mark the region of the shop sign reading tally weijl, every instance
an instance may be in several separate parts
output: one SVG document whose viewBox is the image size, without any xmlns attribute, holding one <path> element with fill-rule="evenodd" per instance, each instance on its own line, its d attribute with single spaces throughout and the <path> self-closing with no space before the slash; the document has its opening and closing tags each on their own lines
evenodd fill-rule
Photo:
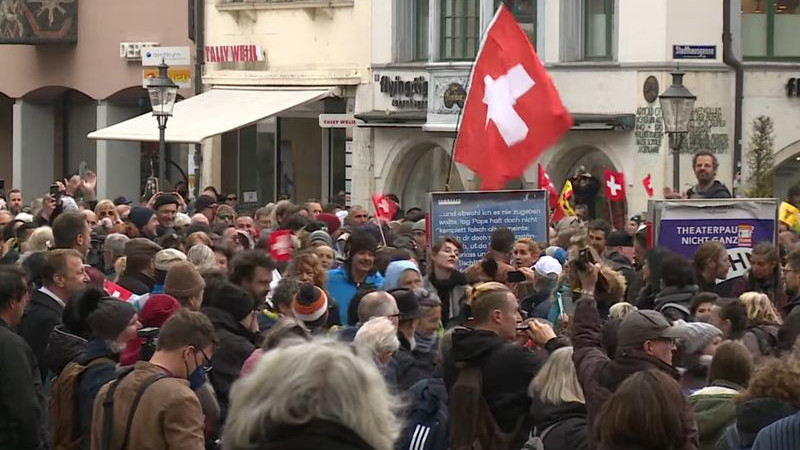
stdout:
<svg viewBox="0 0 800 450">
<path fill-rule="evenodd" d="M 252 44 L 235 44 L 233 45 L 208 45 L 204 47 L 205 57 L 205 61 L 211 63 L 242 62 L 249 62 L 262 61 L 265 59 L 265 55 L 260 45 Z"/>
</svg>

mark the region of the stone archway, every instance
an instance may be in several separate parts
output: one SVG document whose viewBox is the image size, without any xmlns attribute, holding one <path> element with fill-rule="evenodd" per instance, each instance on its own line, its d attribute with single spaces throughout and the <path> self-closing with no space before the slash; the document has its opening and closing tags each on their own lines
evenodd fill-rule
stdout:
<svg viewBox="0 0 800 450">
<path fill-rule="evenodd" d="M 579 146 L 562 150 L 552 157 L 548 164 L 546 169 L 554 184 L 559 188 L 582 167 L 599 181 L 599 189 L 594 200 L 594 217 L 608 220 L 619 227 L 627 218 L 627 201 L 621 204 L 615 204 L 613 210 L 614 220 L 611 220 L 611 212 L 605 196 L 605 189 L 603 185 L 603 170 L 607 168 L 614 171 L 620 171 L 617 166 L 605 152 L 598 148 L 591 146 Z"/>
<path fill-rule="evenodd" d="M 428 142 L 421 142 L 404 150 L 392 160 L 391 167 L 384 184 L 384 192 L 395 193 L 399 197 L 404 208 L 415 206 L 428 210 L 428 193 L 432 191 L 443 191 L 450 161 L 449 153 L 436 143 Z M 454 191 L 464 189 L 464 184 L 457 167 L 453 167 L 450 185 L 450 189 Z"/>
<path fill-rule="evenodd" d="M 774 153 L 774 161 L 773 196 L 779 198 L 785 198 L 790 187 L 796 184 L 800 183 L 800 139 Z"/>
</svg>

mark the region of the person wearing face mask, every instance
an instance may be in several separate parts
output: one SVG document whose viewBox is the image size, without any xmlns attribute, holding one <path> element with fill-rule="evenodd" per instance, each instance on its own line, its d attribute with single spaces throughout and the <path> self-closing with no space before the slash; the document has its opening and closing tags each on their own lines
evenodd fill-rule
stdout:
<svg viewBox="0 0 800 450">
<path fill-rule="evenodd" d="M 435 243 L 431 248 L 431 259 L 428 269 L 428 275 L 422 279 L 425 288 L 436 292 L 442 304 L 442 321 L 446 328 L 450 321 L 457 318 L 460 322 L 466 319 L 466 312 L 463 307 L 466 298 L 467 280 L 464 274 L 458 270 L 459 264 L 459 257 L 464 248 L 456 238 L 446 237 Z"/>
<path fill-rule="evenodd" d="M 203 312 L 207 315 L 214 327 L 219 340 L 217 351 L 211 361 L 215 369 L 209 376 L 211 383 L 217 395 L 221 410 L 221 421 L 224 422 L 227 411 L 229 394 L 233 383 L 239 378 L 241 369 L 245 361 L 260 344 L 260 338 L 253 297 L 241 288 L 229 283 L 225 283 L 218 290 L 211 300 L 209 305 L 204 305 Z"/>
<path fill-rule="evenodd" d="M 203 413 L 197 395 L 191 390 L 189 380 L 194 373 L 209 371 L 216 343 L 214 327 L 204 314 L 183 309 L 168 319 L 161 330 L 157 349 L 149 362 L 139 361 L 132 369 L 124 370 L 116 380 L 103 386 L 98 394 L 93 407 L 91 434 L 91 449 L 123 448 L 123 442 L 130 449 L 148 448 L 194 450 L 205 450 Z"/>
<path fill-rule="evenodd" d="M 82 354 L 77 358 L 76 363 L 86 367 L 80 379 L 77 391 L 80 433 L 83 438 L 81 442 L 81 449 L 89 449 L 93 404 L 98 392 L 102 386 L 116 377 L 116 367 L 121 354 L 129 342 L 137 337 L 137 330 L 142 326 L 133 307 L 129 303 L 110 297 L 98 298 L 96 306 L 86 305 L 86 307 L 94 310 L 88 315 L 88 323 L 90 327 L 92 336 Z"/>
<path fill-rule="evenodd" d="M 709 367 L 717 348 L 722 341 L 722 331 L 713 325 L 701 322 L 686 322 L 679 320 L 672 324 L 679 329 L 684 336 L 678 340 L 678 354 L 675 365 L 683 372 L 680 382 L 682 388 L 685 393 L 690 394 L 705 386 Z"/>
</svg>

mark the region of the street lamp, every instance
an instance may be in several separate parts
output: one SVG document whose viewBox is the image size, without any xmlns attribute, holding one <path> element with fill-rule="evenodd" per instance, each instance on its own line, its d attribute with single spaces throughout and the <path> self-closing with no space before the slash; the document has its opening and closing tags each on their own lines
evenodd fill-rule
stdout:
<svg viewBox="0 0 800 450">
<path fill-rule="evenodd" d="M 159 74 L 157 78 L 151 79 L 148 85 L 148 92 L 152 108 L 152 113 L 157 119 L 159 130 L 159 190 L 164 189 L 166 164 L 165 149 L 165 132 L 167 120 L 171 116 L 176 99 L 178 87 L 168 76 L 168 67 L 162 58 L 162 63 L 158 66 L 159 70 Z"/>
<path fill-rule="evenodd" d="M 683 84 L 684 73 L 679 71 L 672 72 L 672 84 L 659 97 L 665 130 L 668 135 L 670 148 L 673 152 L 673 187 L 676 192 L 680 192 L 680 149 L 685 138 L 688 134 L 688 129 L 696 97 Z"/>
</svg>

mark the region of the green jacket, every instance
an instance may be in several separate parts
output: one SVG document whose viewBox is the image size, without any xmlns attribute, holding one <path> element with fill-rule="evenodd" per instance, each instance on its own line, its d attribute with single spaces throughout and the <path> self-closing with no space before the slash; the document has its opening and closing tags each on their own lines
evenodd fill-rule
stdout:
<svg viewBox="0 0 800 450">
<path fill-rule="evenodd" d="M 727 427 L 735 423 L 736 419 L 736 406 L 735 399 L 743 389 L 731 383 L 716 382 L 711 385 L 701 389 L 689 396 L 689 401 L 694 412 L 699 431 L 701 449 L 714 449 L 715 444 Z"/>
</svg>

